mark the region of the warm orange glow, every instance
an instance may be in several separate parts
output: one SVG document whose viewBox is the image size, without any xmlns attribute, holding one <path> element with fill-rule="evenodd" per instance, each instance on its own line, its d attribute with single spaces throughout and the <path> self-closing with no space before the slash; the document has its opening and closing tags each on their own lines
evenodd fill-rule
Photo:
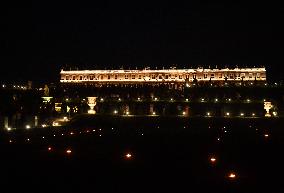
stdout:
<svg viewBox="0 0 284 193">
<path fill-rule="evenodd" d="M 73 135 L 75 133 L 71 132 L 70 131 L 70 135 Z"/>
<path fill-rule="evenodd" d="M 69 149 L 67 150 L 66 151 L 67 154 L 71 154 L 73 152 Z"/>
<path fill-rule="evenodd" d="M 232 172 L 230 173 L 229 173 L 228 177 L 231 179 L 235 179 L 236 178 L 236 174 Z"/>
<path fill-rule="evenodd" d="M 50 147 L 48 147 L 48 151 L 51 151 L 53 149 Z"/>
<path fill-rule="evenodd" d="M 129 159 L 133 156 L 129 153 L 128 153 L 124 156 L 128 159 Z"/>
<path fill-rule="evenodd" d="M 216 162 L 216 158 L 215 157 L 211 157 L 210 159 L 211 163 L 215 163 Z"/>
</svg>

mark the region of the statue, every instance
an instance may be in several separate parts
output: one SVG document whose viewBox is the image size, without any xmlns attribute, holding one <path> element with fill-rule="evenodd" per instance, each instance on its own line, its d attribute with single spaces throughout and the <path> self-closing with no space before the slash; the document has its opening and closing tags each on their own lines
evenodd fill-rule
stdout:
<svg viewBox="0 0 284 193">
<path fill-rule="evenodd" d="M 49 96 L 49 89 L 47 85 L 45 85 L 44 90 L 44 95 L 45 97 Z"/>
</svg>

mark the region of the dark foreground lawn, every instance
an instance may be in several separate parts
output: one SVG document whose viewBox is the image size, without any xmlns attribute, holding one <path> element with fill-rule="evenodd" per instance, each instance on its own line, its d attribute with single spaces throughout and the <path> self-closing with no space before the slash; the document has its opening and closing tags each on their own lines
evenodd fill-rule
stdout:
<svg viewBox="0 0 284 193">
<path fill-rule="evenodd" d="M 86 116 L 77 120 L 65 127 L 37 129 L 26 131 L 17 131 L 6 133 L 1 133 L 0 157 L 1 169 L 1 176 L 0 185 L 1 192 L 69 192 L 159 192 L 266 192 L 270 193 L 277 192 L 284 192 L 283 178 L 284 172 L 284 121 L 280 119 L 207 119 L 199 118 L 191 119 L 167 117 L 161 118 L 136 118 L 90 117 Z M 235 174 L 235 178 L 230 178 L 229 174 Z M 68 155 L 67 150 L 72 150 Z M 128 153 L 132 157 L 127 157 Z"/>
</svg>

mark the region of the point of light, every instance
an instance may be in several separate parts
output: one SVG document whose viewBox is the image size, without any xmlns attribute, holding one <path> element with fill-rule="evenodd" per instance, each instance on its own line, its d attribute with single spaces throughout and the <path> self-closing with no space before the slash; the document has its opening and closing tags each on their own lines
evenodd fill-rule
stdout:
<svg viewBox="0 0 284 193">
<path fill-rule="evenodd" d="M 69 149 L 67 150 L 66 151 L 67 154 L 71 154 L 73 152 Z"/>
<path fill-rule="evenodd" d="M 187 113 L 184 111 L 181 113 L 184 115 Z"/>
<path fill-rule="evenodd" d="M 103 97 L 102 99 L 101 97 L 100 101 L 104 101 Z"/>
<path fill-rule="evenodd" d="M 171 98 L 170 101 L 173 101 L 173 98 Z"/>
<path fill-rule="evenodd" d="M 252 113 L 252 116 L 255 116 L 255 113 Z"/>
<path fill-rule="evenodd" d="M 188 102 L 188 99 L 185 100 Z"/>
<path fill-rule="evenodd" d="M 269 134 L 268 134 L 263 135 L 267 138 L 268 136 L 269 138 Z"/>
<path fill-rule="evenodd" d="M 114 110 L 114 114 L 117 114 L 119 112 L 116 110 Z"/>
<path fill-rule="evenodd" d="M 128 159 L 129 159 L 133 156 L 129 153 L 128 153 L 124 156 Z"/>
<path fill-rule="evenodd" d="M 232 172 L 233 173 L 229 173 L 228 177 L 231 179 L 235 179 L 236 178 L 236 174 Z"/>
<path fill-rule="evenodd" d="M 210 116 L 210 112 L 207 112 L 207 116 Z"/>
<path fill-rule="evenodd" d="M 154 98 L 155 101 L 157 101 L 157 98 Z"/>
<path fill-rule="evenodd" d="M 211 157 L 210 159 L 211 163 L 215 163 L 216 162 L 216 158 L 215 157 Z"/>
<path fill-rule="evenodd" d="M 7 129 L 7 131 L 11 131 L 12 130 L 9 126 Z"/>
<path fill-rule="evenodd" d="M 26 129 L 30 129 L 31 128 L 30 125 L 26 125 Z"/>
<path fill-rule="evenodd" d="M 46 124 L 43 124 L 41 125 L 43 128 L 47 126 Z"/>
<path fill-rule="evenodd" d="M 129 115 L 129 112 L 127 110 L 126 115 Z"/>
<path fill-rule="evenodd" d="M 244 113 L 240 113 L 241 116 L 244 116 Z"/>
<path fill-rule="evenodd" d="M 9 143 L 12 143 L 14 141 L 10 140 L 9 139 Z"/>
<path fill-rule="evenodd" d="M 218 102 L 218 99 L 216 97 L 215 102 Z"/>
<path fill-rule="evenodd" d="M 228 112 L 225 114 L 228 116 L 231 114 Z"/>
<path fill-rule="evenodd" d="M 136 99 L 140 100 L 140 97 L 139 97 Z"/>
<path fill-rule="evenodd" d="M 51 151 L 53 149 L 50 147 L 48 147 L 48 151 Z"/>
<path fill-rule="evenodd" d="M 75 133 L 71 132 L 70 131 L 70 135 L 73 135 Z"/>
<path fill-rule="evenodd" d="M 152 115 L 156 115 L 156 112 L 153 112 Z"/>
</svg>

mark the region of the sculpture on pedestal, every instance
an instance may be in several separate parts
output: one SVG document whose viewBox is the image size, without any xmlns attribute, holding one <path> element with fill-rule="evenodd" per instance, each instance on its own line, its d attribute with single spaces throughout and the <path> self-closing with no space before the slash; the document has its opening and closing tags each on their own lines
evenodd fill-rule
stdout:
<svg viewBox="0 0 284 193">
<path fill-rule="evenodd" d="M 271 115 L 269 111 L 270 111 L 270 110 L 273 106 L 271 102 L 266 102 L 268 101 L 264 102 L 264 108 L 266 111 L 265 117 L 271 117 Z"/>
<path fill-rule="evenodd" d="M 94 108 L 96 105 L 96 98 L 98 97 L 87 97 L 88 99 L 88 104 L 87 102 L 88 106 L 89 104 L 90 110 L 88 110 L 88 114 L 96 114 L 96 110 L 95 112 Z"/>
</svg>

